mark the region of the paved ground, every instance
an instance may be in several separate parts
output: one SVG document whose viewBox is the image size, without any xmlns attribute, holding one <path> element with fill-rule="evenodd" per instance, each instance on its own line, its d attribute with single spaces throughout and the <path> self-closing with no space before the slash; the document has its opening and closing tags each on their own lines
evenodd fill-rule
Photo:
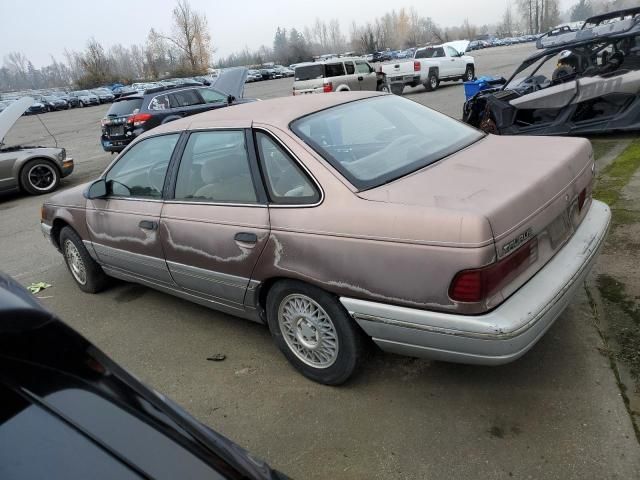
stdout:
<svg viewBox="0 0 640 480">
<path fill-rule="evenodd" d="M 355 380 L 342 388 L 321 387 L 296 374 L 275 348 L 266 329 L 139 286 L 120 283 L 101 295 L 83 295 L 74 285 L 59 256 L 41 238 L 38 225 L 39 211 L 43 198 L 8 195 L 0 198 L 0 267 L 25 284 L 44 280 L 54 285 L 40 294 L 42 302 L 149 384 L 178 401 L 199 418 L 295 478 L 344 478 L 569 479 L 640 478 L 640 449 L 607 359 L 599 353 L 600 343 L 590 307 L 583 292 L 535 348 L 522 359 L 504 367 L 487 368 L 456 365 L 375 354 Z M 76 173 L 63 183 L 63 188 L 84 182 L 105 168 L 112 156 L 102 153 L 98 144 L 99 120 L 106 106 L 42 115 L 48 127 L 78 161 Z M 527 45 L 478 52 L 478 74 L 507 74 L 532 47 Z M 422 93 L 419 86 L 409 97 L 458 117 L 463 97 L 460 83 L 431 93 Z M 285 79 L 248 85 L 247 95 L 263 98 L 290 94 L 291 80 Z M 43 137 L 36 117 L 22 118 L 12 138 Z M 215 364 L 205 360 L 214 353 L 225 353 L 227 360 Z"/>
</svg>

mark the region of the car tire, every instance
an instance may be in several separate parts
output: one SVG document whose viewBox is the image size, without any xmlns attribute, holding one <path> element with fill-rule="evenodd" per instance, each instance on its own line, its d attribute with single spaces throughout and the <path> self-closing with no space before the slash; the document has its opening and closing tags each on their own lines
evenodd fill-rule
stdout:
<svg viewBox="0 0 640 480">
<path fill-rule="evenodd" d="M 404 89 L 404 85 L 402 84 L 392 84 L 391 87 L 391 92 L 392 94 L 401 96 L 403 92 Z"/>
<path fill-rule="evenodd" d="M 45 159 L 34 159 L 27 162 L 20 171 L 19 179 L 22 190 L 32 195 L 38 195 L 50 193 L 58 187 L 60 180 L 60 172 L 54 163 Z"/>
<path fill-rule="evenodd" d="M 382 83 L 377 87 L 377 91 L 380 91 L 386 93 L 390 93 L 390 89 L 387 83 Z"/>
<path fill-rule="evenodd" d="M 429 73 L 427 80 L 424 84 L 425 89 L 429 92 L 434 91 L 438 88 L 439 84 L 439 80 L 437 74 L 433 73 Z"/>
<path fill-rule="evenodd" d="M 276 283 L 268 293 L 266 305 L 267 321 L 275 343 L 292 365 L 305 376 L 314 381 L 327 385 L 338 385 L 344 383 L 356 371 L 363 356 L 365 341 L 364 335 L 335 297 L 320 289 L 301 282 L 287 280 Z"/>
<path fill-rule="evenodd" d="M 75 282 L 81 290 L 87 293 L 97 293 L 105 288 L 109 278 L 104 272 L 99 264 L 90 255 L 79 236 L 70 226 L 62 228 L 59 238 L 59 244 L 65 260 L 65 263 Z"/>
<path fill-rule="evenodd" d="M 461 79 L 464 81 L 471 81 L 474 79 L 475 75 L 474 69 L 472 65 L 467 65 L 465 73 L 463 78 Z"/>
</svg>

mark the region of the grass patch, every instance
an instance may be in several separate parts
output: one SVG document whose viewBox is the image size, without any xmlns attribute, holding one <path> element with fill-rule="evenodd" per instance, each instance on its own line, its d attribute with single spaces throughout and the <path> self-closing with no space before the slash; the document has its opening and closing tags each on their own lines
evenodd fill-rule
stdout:
<svg viewBox="0 0 640 480">
<path fill-rule="evenodd" d="M 614 148 L 617 142 L 608 140 L 591 140 L 595 160 L 598 160 L 604 156 L 610 151 Z"/>
<path fill-rule="evenodd" d="M 615 338 L 618 348 L 615 354 L 616 358 L 626 364 L 629 368 L 630 372 L 637 382 L 640 378 L 640 306 L 626 294 L 624 285 L 609 275 L 602 274 L 597 277 L 597 286 L 604 300 L 612 304 L 621 310 L 629 320 L 620 317 L 612 318 L 612 325 L 616 325 L 615 332 Z"/>
<path fill-rule="evenodd" d="M 640 165 L 640 140 L 635 140 L 620 155 L 616 160 L 605 168 L 600 174 L 595 188 L 593 194 L 594 198 L 603 201 L 612 207 L 619 200 L 622 189 L 624 188 Z"/>
</svg>

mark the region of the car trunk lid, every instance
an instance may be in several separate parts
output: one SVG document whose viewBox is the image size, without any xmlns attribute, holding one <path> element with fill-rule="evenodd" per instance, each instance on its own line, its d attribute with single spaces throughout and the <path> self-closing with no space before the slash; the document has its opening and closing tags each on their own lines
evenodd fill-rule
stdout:
<svg viewBox="0 0 640 480">
<path fill-rule="evenodd" d="M 512 293 L 546 263 L 570 237 L 588 209 L 593 177 L 593 153 L 588 140 L 567 138 L 513 137 L 488 136 L 473 145 L 430 166 L 385 185 L 358 194 L 368 200 L 437 207 L 478 214 L 487 218 L 493 232 L 497 259 L 502 259 L 513 253 L 535 236 L 538 245 L 535 258 L 530 259 L 530 267 L 506 286 L 496 298 L 491 299 L 487 307 L 494 306 Z M 583 206 L 579 208 L 581 191 L 584 195 Z"/>
</svg>

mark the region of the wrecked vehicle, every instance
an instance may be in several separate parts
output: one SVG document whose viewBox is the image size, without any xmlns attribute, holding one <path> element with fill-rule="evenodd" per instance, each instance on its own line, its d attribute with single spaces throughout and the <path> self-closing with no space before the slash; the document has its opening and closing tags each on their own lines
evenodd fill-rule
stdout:
<svg viewBox="0 0 640 480">
<path fill-rule="evenodd" d="M 58 186 L 61 179 L 71 174 L 74 167 L 73 158 L 67 157 L 65 148 L 53 147 L 31 146 L 5 146 L 4 141 L 6 134 L 20 117 L 33 103 L 33 98 L 24 97 L 5 108 L 0 114 L 0 192 L 18 189 L 33 195 L 45 194 L 54 191 Z"/>
<path fill-rule="evenodd" d="M 276 344 L 293 366 L 311 379 L 328 385 L 345 382 L 364 358 L 365 345 L 372 340 L 385 351 L 449 361 L 493 365 L 513 361 L 532 348 L 571 301 L 596 258 L 609 225 L 609 207 L 591 198 L 594 171 L 593 150 L 586 139 L 490 136 L 401 96 L 371 92 L 340 92 L 321 95 L 301 95 L 255 102 L 196 115 L 159 126 L 135 139 L 96 181 L 59 193 L 43 204 L 41 231 L 61 253 L 78 288 L 92 294 L 104 287 L 108 276 L 136 282 L 230 314 L 267 324 Z"/>
<path fill-rule="evenodd" d="M 510 135 L 524 134 L 533 135 L 581 135 L 640 130 L 640 7 L 608 13 L 589 18 L 580 30 L 552 31 L 539 38 L 537 46 L 541 51 L 532 55 L 523 62 L 503 86 L 480 91 L 464 105 L 462 120 L 488 133 Z"/>
</svg>

